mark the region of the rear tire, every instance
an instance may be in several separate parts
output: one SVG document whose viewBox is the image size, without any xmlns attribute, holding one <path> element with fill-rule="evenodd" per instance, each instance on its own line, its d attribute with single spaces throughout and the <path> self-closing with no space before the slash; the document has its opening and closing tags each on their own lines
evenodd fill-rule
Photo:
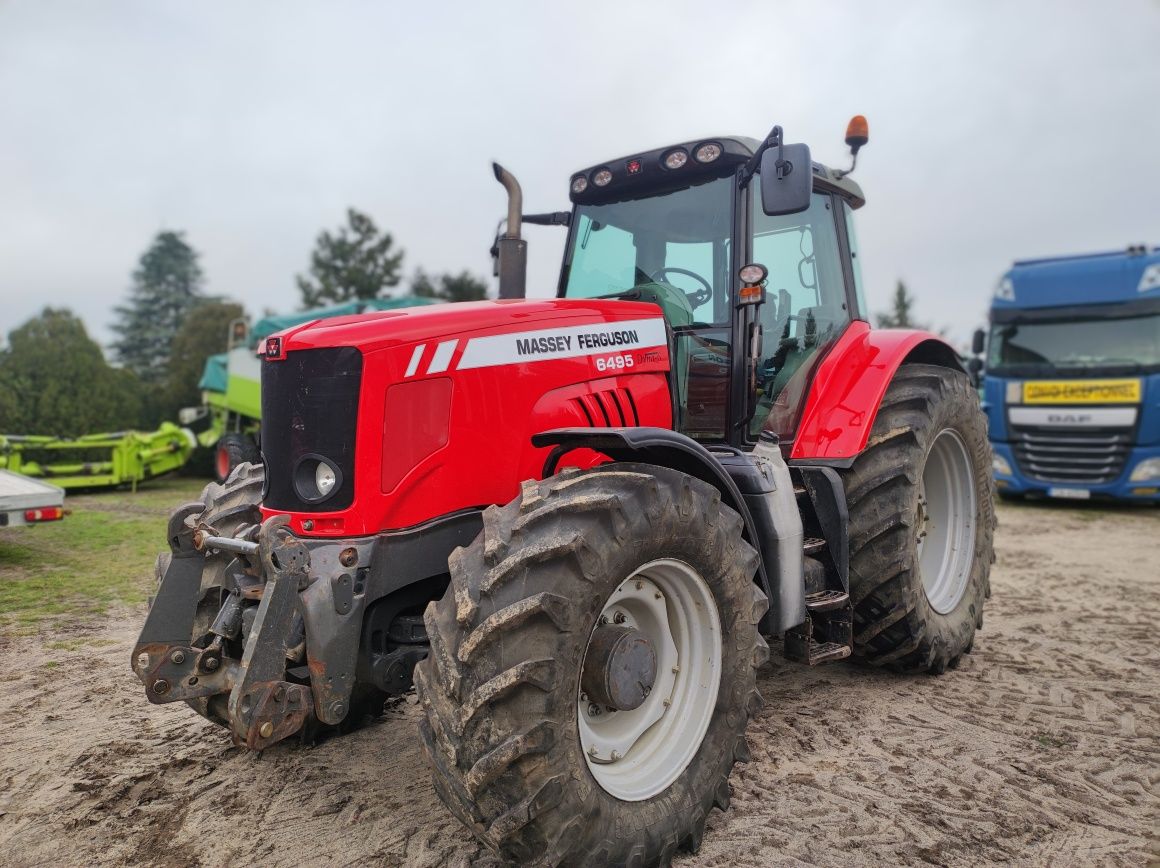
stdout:
<svg viewBox="0 0 1160 868">
<path fill-rule="evenodd" d="M 258 447 L 251 436 L 232 432 L 223 435 L 218 441 L 214 449 L 214 477 L 219 484 L 224 484 L 236 468 L 243 463 L 249 463 L 257 466 L 261 465 L 261 456 Z"/>
<path fill-rule="evenodd" d="M 452 812 L 487 846 L 508 860 L 555 865 L 667 865 L 679 846 L 697 850 L 712 806 L 727 808 L 731 766 L 749 760 L 744 728 L 760 703 L 754 671 L 769 655 L 756 627 L 768 604 L 754 581 L 758 555 L 742 538 L 740 518 L 711 486 L 677 471 L 647 465 L 611 464 L 583 474 L 571 469 L 543 482 L 524 482 L 522 496 L 506 506 L 486 509 L 481 536 L 450 558 L 452 582 L 444 598 L 428 605 L 425 618 L 432 651 L 416 670 L 416 688 L 426 716 L 419 727 L 437 792 Z M 649 569 L 661 563 L 695 571 L 706 590 L 700 608 L 716 608 L 719 687 L 699 704 L 708 711 L 701 735 L 666 722 L 696 714 L 695 703 L 651 724 L 619 760 L 629 772 L 655 760 L 654 745 L 679 745 L 680 737 L 657 741 L 657 733 L 685 732 L 687 750 L 663 753 L 654 783 L 628 780 L 625 801 L 611 794 L 619 784 L 595 776 L 584 751 L 580 717 L 591 705 L 579 688 L 590 637 L 626 585 L 650 605 Z M 669 695 L 658 667 L 655 692 L 644 691 L 671 714 L 684 698 L 679 686 Z M 675 670 L 666 662 L 664 672 L 695 672 L 699 658 L 689 645 Z M 676 590 L 656 591 L 671 623 L 678 623 Z M 595 714 L 634 715 L 639 708 Z"/>
<path fill-rule="evenodd" d="M 906 365 L 898 370 L 881 404 L 867 446 L 844 476 L 850 520 L 850 590 L 854 611 L 855 654 L 867 662 L 901 671 L 941 673 L 971 650 L 976 629 L 982 626 L 984 600 L 989 596 L 995 520 L 990 448 L 985 419 L 967 375 L 940 366 Z"/>
</svg>

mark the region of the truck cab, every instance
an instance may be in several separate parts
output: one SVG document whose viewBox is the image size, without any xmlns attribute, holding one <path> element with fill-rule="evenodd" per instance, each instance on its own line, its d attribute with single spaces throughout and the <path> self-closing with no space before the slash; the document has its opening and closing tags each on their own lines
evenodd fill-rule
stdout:
<svg viewBox="0 0 1160 868">
<path fill-rule="evenodd" d="M 1000 280 L 991 308 L 983 398 L 994 454 L 994 475 L 999 495 L 1160 502 L 1160 249 L 1141 246 L 1107 253 L 1018 261 Z"/>
</svg>

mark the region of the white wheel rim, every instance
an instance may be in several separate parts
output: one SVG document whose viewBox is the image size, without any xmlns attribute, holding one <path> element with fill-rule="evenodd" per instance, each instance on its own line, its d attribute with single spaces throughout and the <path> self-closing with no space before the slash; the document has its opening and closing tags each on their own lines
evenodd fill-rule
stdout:
<svg viewBox="0 0 1160 868">
<path fill-rule="evenodd" d="M 941 615 L 951 613 L 962 600 L 969 583 L 974 554 L 976 523 L 976 499 L 973 468 L 965 445 L 958 432 L 945 428 L 937 435 L 928 455 L 920 486 L 916 528 L 918 559 L 925 593 L 932 608 Z"/>
<path fill-rule="evenodd" d="M 721 673 L 722 639 L 719 613 L 709 586 L 695 569 L 680 560 L 660 559 L 641 566 L 610 595 L 600 618 L 634 627 L 646 636 L 654 649 L 658 666 L 655 682 L 644 703 L 634 710 L 614 711 L 604 708 L 594 715 L 587 697 L 577 692 L 578 728 L 587 766 L 601 788 L 623 801 L 643 801 L 665 790 L 683 773 L 700 748 L 716 705 Z"/>
</svg>

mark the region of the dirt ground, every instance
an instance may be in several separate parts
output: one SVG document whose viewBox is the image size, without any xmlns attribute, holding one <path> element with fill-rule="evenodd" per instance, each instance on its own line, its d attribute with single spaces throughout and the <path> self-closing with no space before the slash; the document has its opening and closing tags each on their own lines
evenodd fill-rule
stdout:
<svg viewBox="0 0 1160 868">
<path fill-rule="evenodd" d="M 753 762 L 735 771 L 732 811 L 714 814 L 700 854 L 682 856 L 677 865 L 738 866 L 813 864 L 1149 864 L 1160 860 L 1160 663 L 1156 629 L 1160 606 L 1160 510 L 1111 510 L 1003 505 L 992 599 L 972 656 L 942 677 L 904 678 L 843 664 L 810 670 L 775 659 L 759 680 L 767 705 L 750 727 Z M 181 705 L 150 706 L 129 668 L 129 650 L 142 612 L 128 611 L 36 636 L 0 638 L 0 863 L 7 865 L 333 865 L 465 866 L 491 862 L 439 804 L 420 756 L 413 698 L 394 707 L 376 726 L 311 749 L 285 744 L 257 756 L 234 749 L 224 734 Z"/>
</svg>

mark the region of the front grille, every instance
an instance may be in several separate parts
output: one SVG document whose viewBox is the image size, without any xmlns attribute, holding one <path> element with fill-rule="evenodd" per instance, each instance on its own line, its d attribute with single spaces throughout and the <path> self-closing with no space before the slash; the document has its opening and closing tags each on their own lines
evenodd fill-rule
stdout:
<svg viewBox="0 0 1160 868">
<path fill-rule="evenodd" d="M 1121 475 L 1133 440 L 1131 429 L 1066 430 L 1065 429 L 1029 427 L 1012 427 L 1012 440 L 1015 459 L 1024 475 L 1045 482 L 1089 484 L 1111 483 Z"/>
<path fill-rule="evenodd" d="M 262 367 L 261 403 L 262 407 L 261 446 L 267 477 L 264 505 L 273 509 L 301 512 L 325 512 L 345 509 L 352 504 L 355 478 L 354 451 L 363 355 L 353 346 L 291 351 L 281 360 L 264 360 Z M 294 487 L 294 472 L 298 462 L 310 455 L 326 457 L 341 471 L 341 484 L 329 498 L 316 502 L 303 501 Z"/>
</svg>

